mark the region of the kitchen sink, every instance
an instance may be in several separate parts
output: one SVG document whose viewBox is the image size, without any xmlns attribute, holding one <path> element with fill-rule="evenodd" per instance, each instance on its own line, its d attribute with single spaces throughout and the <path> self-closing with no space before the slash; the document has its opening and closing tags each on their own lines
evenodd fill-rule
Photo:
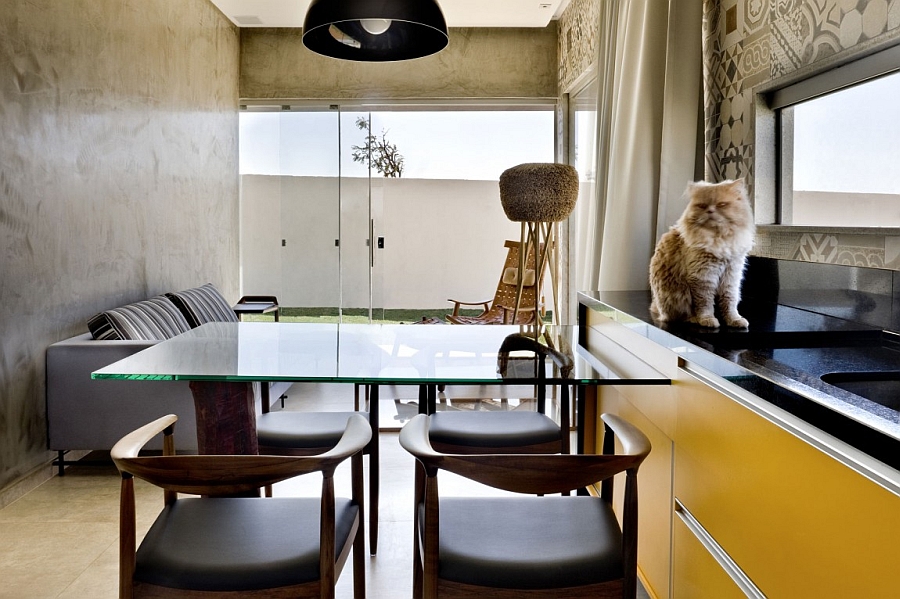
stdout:
<svg viewBox="0 0 900 599">
<path fill-rule="evenodd" d="M 845 390 L 896 411 L 900 411 L 900 371 L 875 371 L 873 372 L 832 372 L 825 374 L 820 377 L 823 382 Z"/>
</svg>

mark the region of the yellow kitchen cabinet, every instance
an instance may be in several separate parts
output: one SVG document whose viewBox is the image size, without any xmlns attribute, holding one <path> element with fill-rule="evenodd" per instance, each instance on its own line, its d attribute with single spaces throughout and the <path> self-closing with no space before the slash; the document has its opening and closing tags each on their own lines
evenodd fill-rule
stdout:
<svg viewBox="0 0 900 599">
<path fill-rule="evenodd" d="M 673 515 L 672 480 L 672 441 L 656 426 L 627 400 L 615 387 L 600 387 L 599 412 L 612 413 L 620 416 L 639 428 L 650 440 L 652 449 L 638 472 L 638 568 L 641 581 L 652 597 L 662 599 L 670 596 L 670 541 Z M 617 513 L 621 514 L 624 485 L 624 474 L 615 479 L 614 502 Z M 602 433 L 598 438 L 597 453 L 602 449 Z M 602 423 L 597 422 L 598 432 L 603 430 Z M 667 387 L 656 387 L 659 392 Z"/>
<path fill-rule="evenodd" d="M 673 458 L 672 435 L 675 429 L 675 403 L 670 385 L 597 386 L 597 399 L 596 420 L 591 421 L 597 431 L 595 451 L 601 452 L 603 423 L 598 419 L 600 413 L 613 413 L 627 420 L 639 428 L 650 439 L 652 450 L 639 470 L 638 481 L 639 496 L 638 559 L 639 575 L 645 587 L 653 598 L 662 599 L 670 598 L 670 558 L 673 515 L 672 478 L 672 466 Z M 585 345 L 595 354 L 602 357 L 605 363 L 615 365 L 617 373 L 642 372 L 648 365 L 663 375 L 671 376 L 677 373 L 677 355 L 624 326 L 595 312 L 589 314 Z M 624 489 L 624 475 L 616 480 L 615 504 L 619 513 Z"/>
<path fill-rule="evenodd" d="M 772 598 L 843 598 L 896 596 L 900 591 L 900 572 L 897 567 L 897 544 L 900 537 L 900 497 L 855 470 L 865 468 L 832 456 L 847 448 L 819 431 L 815 440 L 805 439 L 804 426 L 751 394 L 688 364 L 673 384 L 677 399 L 677 425 L 675 434 L 674 499 L 694 518 L 701 535 L 706 534 L 724 553 L 726 566 L 729 559 L 764 596 Z M 707 565 L 712 555 L 676 517 L 673 551 L 673 596 L 677 599 L 720 598 L 722 573 Z"/>
<path fill-rule="evenodd" d="M 628 386 L 599 387 L 596 413 L 613 412 L 634 423 L 650 438 L 653 448 L 639 475 L 639 569 L 642 580 L 655 598 L 709 599 L 750 596 L 793 599 L 814 599 L 900 596 L 900 568 L 896 567 L 900 534 L 900 473 L 700 366 L 700 351 L 679 343 L 670 349 L 652 341 L 653 329 L 617 311 L 584 311 L 585 345 L 606 360 L 618 350 L 625 365 L 636 357 L 673 380 L 670 387 Z M 732 363 L 727 370 L 745 372 Z"/>
</svg>

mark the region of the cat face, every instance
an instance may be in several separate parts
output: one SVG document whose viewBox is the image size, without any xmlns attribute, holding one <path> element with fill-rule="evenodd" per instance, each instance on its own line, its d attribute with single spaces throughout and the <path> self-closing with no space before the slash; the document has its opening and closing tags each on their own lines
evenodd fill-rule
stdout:
<svg viewBox="0 0 900 599">
<path fill-rule="evenodd" d="M 712 184 L 701 182 L 691 184 L 688 189 L 690 200 L 685 215 L 685 220 L 692 225 L 709 229 L 738 228 L 746 226 L 752 222 L 752 216 L 743 180 Z"/>
</svg>

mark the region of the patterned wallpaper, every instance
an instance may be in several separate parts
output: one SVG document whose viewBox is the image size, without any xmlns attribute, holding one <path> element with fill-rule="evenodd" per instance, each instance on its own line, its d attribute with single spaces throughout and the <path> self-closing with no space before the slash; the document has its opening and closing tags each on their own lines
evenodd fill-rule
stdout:
<svg viewBox="0 0 900 599">
<path fill-rule="evenodd" d="M 900 38 L 900 0 L 704 0 L 704 22 L 703 27 L 706 176 L 711 181 L 745 176 L 752 189 L 754 179 L 753 87 L 830 58 L 850 57 L 877 44 Z M 900 238 L 881 234 L 778 229 L 764 226 L 760 231 L 754 254 L 775 258 L 877 267 L 900 270 Z"/>
<path fill-rule="evenodd" d="M 600 16 L 600 0 L 572 0 L 559 19 L 558 27 L 559 93 L 575 91 L 571 87 L 589 68 L 596 56 Z"/>
</svg>

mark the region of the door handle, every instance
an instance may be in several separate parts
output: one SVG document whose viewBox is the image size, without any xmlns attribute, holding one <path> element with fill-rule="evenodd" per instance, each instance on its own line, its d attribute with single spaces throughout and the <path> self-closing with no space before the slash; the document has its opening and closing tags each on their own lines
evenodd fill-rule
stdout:
<svg viewBox="0 0 900 599">
<path fill-rule="evenodd" d="M 369 248 L 370 260 L 370 268 L 374 268 L 375 264 L 375 257 L 374 244 L 371 242 L 374 238 L 374 219 L 370 219 L 369 236 L 367 240 L 367 244 Z"/>
</svg>

